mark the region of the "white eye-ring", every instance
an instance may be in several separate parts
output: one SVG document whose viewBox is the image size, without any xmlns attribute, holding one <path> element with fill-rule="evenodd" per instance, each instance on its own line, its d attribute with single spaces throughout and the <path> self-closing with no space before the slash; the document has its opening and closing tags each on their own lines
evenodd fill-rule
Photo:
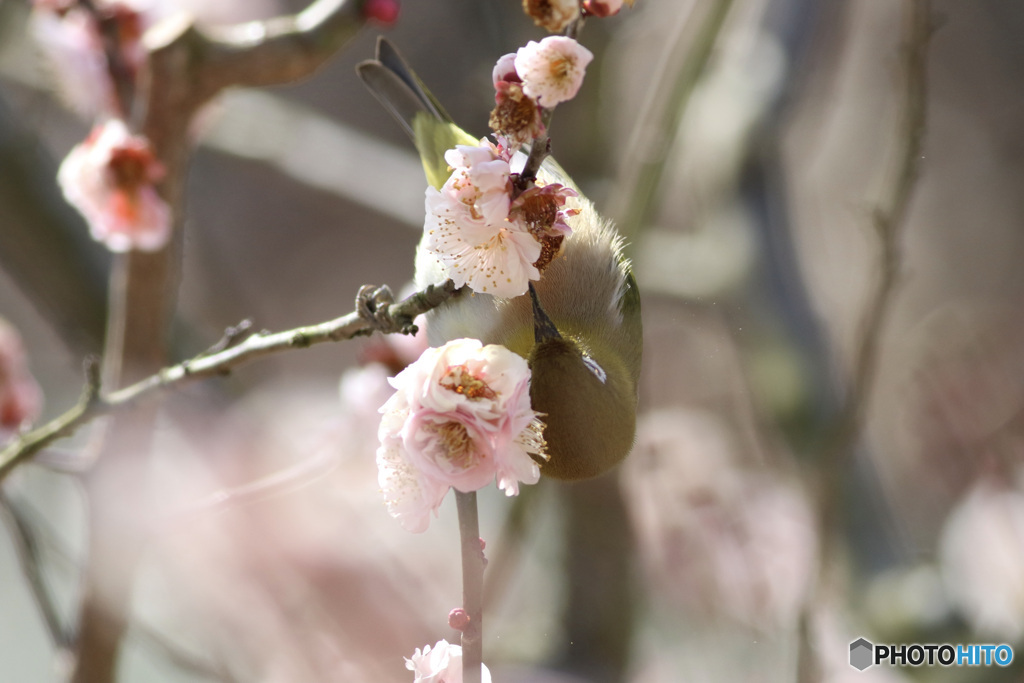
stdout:
<svg viewBox="0 0 1024 683">
<path fill-rule="evenodd" d="M 604 384 L 606 381 L 607 375 L 603 368 L 595 361 L 590 357 L 585 355 L 582 357 L 584 365 Z"/>
</svg>

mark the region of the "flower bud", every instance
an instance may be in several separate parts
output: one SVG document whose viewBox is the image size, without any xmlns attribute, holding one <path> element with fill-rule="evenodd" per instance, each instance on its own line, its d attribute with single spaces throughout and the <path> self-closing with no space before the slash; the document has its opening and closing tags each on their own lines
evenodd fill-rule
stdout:
<svg viewBox="0 0 1024 683">
<path fill-rule="evenodd" d="M 455 630 L 464 631 L 468 626 L 471 620 L 471 619 L 467 611 L 461 607 L 453 609 L 449 614 L 448 619 L 449 626 Z"/>
</svg>

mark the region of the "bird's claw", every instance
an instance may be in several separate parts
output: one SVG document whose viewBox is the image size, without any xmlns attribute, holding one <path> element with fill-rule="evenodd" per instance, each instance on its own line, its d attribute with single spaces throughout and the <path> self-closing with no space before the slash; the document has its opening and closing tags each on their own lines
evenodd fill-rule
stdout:
<svg viewBox="0 0 1024 683">
<path fill-rule="evenodd" d="M 355 306 L 359 316 L 375 330 L 385 334 L 397 332 L 405 332 L 408 325 L 406 321 L 392 317 L 390 313 L 390 307 L 395 301 L 393 294 L 387 284 L 377 287 L 373 285 L 364 285 L 359 290 L 356 297 Z"/>
</svg>

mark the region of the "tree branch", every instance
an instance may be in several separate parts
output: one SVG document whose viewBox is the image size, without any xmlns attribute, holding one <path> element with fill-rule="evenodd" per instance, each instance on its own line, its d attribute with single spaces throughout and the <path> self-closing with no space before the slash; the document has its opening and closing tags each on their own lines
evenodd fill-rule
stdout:
<svg viewBox="0 0 1024 683">
<path fill-rule="evenodd" d="M 129 406 L 152 394 L 186 381 L 228 374 L 235 367 L 256 358 L 291 349 L 301 349 L 325 342 L 337 342 L 373 332 L 374 325 L 355 311 L 330 321 L 275 333 L 260 332 L 233 346 L 212 353 L 208 351 L 160 371 L 127 387 L 105 394 L 101 390 L 98 366 L 95 360 L 87 361 L 87 381 L 82 397 L 75 407 L 44 425 L 20 436 L 0 452 L 0 482 L 17 466 L 56 440 L 70 435 L 82 425 L 100 416 Z M 395 323 L 395 331 L 416 332 L 412 319 L 446 302 L 455 292 L 454 283 L 448 281 L 442 285 L 429 287 L 389 307 L 388 312 Z"/>
<path fill-rule="evenodd" d="M 227 86 L 265 86 L 292 82 L 309 76 L 355 35 L 364 23 L 362 8 L 363 0 L 318 0 L 296 15 L 246 23 L 226 28 L 211 28 L 196 34 L 203 44 L 206 85 L 220 89 Z"/>
<path fill-rule="evenodd" d="M 872 226 L 879 242 L 878 275 L 860 322 L 848 394 L 825 452 L 823 466 L 830 483 L 826 484 L 825 499 L 834 510 L 839 486 L 863 425 L 865 414 L 876 379 L 881 338 L 899 284 L 903 263 L 902 240 L 907 211 L 919 176 L 926 125 L 927 103 L 927 53 L 933 30 L 929 0 L 907 0 L 902 61 L 904 87 L 893 154 L 892 181 L 886 184 L 882 197 L 872 214 Z"/>
</svg>

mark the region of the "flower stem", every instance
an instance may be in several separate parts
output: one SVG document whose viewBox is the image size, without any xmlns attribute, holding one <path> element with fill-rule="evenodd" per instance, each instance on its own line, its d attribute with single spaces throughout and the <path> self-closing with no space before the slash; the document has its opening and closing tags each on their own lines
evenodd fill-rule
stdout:
<svg viewBox="0 0 1024 683">
<path fill-rule="evenodd" d="M 469 623 L 462 632 L 461 643 L 462 647 L 463 683 L 480 683 L 482 664 L 482 605 L 484 556 L 479 531 L 476 492 L 463 493 L 456 490 L 455 495 L 457 506 L 460 531 L 463 580 L 463 609 L 469 614 Z"/>
</svg>

